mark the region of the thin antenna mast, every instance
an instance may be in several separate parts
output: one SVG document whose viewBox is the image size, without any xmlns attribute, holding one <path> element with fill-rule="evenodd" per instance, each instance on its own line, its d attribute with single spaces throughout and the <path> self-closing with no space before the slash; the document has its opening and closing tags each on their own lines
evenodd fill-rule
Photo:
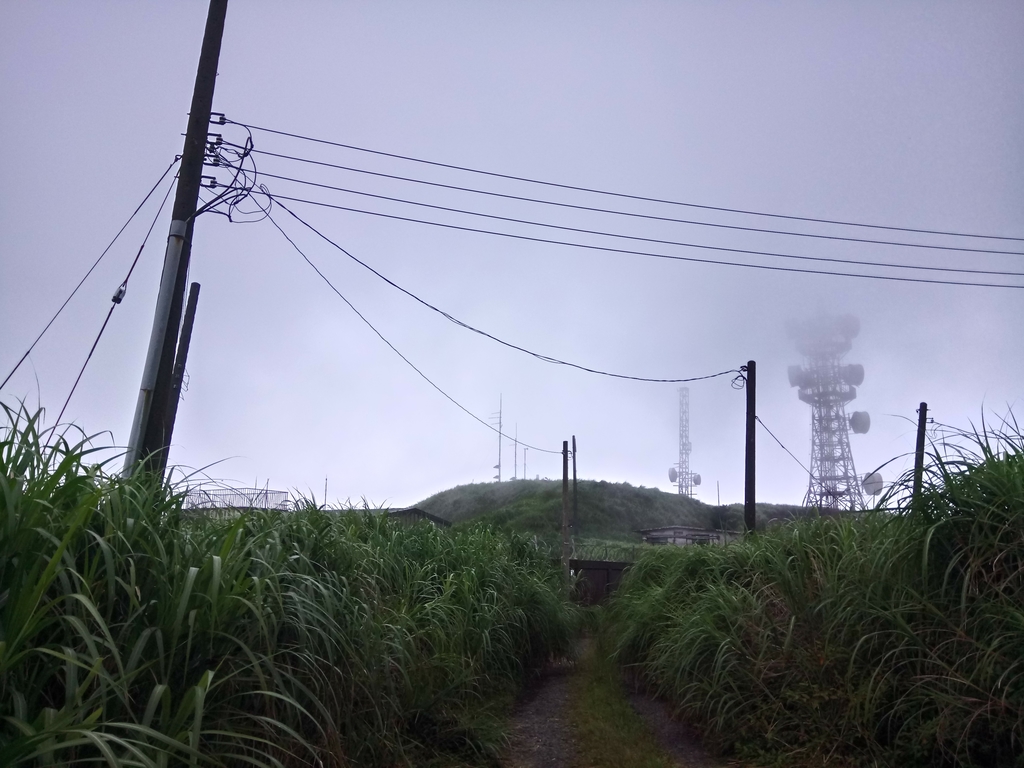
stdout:
<svg viewBox="0 0 1024 768">
<path fill-rule="evenodd" d="M 513 479 L 518 479 L 518 427 L 516 422 L 515 428 L 514 449 L 514 474 Z"/>
<path fill-rule="evenodd" d="M 503 437 L 502 424 L 502 395 L 499 393 L 499 410 L 496 414 L 492 414 L 492 422 L 497 417 L 498 445 L 498 463 L 494 467 L 498 473 L 492 478 L 501 483 L 501 470 L 502 462 L 501 453 Z"/>
</svg>

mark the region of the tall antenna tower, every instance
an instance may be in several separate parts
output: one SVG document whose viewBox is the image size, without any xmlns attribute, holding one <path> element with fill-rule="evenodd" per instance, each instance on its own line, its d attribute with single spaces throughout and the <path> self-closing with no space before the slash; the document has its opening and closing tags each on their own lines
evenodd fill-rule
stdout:
<svg viewBox="0 0 1024 768">
<path fill-rule="evenodd" d="M 865 369 L 859 364 L 842 364 L 843 357 L 852 349 L 852 340 L 860 331 L 859 319 L 851 315 L 825 316 L 788 324 L 787 330 L 805 360 L 805 365 L 788 367 L 789 385 L 799 388 L 798 398 L 812 407 L 812 438 L 809 486 L 803 504 L 825 512 L 855 511 L 864 508 L 862 489 L 855 469 L 848 433 L 866 433 L 871 426 L 868 412 L 857 411 L 847 417 L 845 406 L 857 397 L 856 387 L 863 383 Z"/>
<path fill-rule="evenodd" d="M 689 389 L 682 386 L 679 390 L 679 454 L 678 463 L 669 469 L 669 476 L 670 482 L 676 483 L 679 494 L 693 497 L 693 487 L 700 485 L 701 479 L 700 475 L 690 472 L 690 455 L 692 447 L 689 438 Z"/>
</svg>

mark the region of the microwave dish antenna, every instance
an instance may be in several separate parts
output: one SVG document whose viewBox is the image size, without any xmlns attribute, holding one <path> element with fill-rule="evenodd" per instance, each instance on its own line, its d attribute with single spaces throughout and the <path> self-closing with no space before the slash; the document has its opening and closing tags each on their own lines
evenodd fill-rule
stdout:
<svg viewBox="0 0 1024 768">
<path fill-rule="evenodd" d="M 862 482 L 863 491 L 872 496 L 876 496 L 881 493 L 883 486 L 883 479 L 880 473 L 874 472 L 867 475 Z"/>
</svg>

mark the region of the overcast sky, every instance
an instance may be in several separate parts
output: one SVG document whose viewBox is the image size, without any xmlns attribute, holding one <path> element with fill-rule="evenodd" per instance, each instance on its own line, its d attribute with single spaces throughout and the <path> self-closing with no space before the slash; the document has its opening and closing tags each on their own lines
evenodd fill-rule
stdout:
<svg viewBox="0 0 1024 768">
<path fill-rule="evenodd" d="M 1024 3 L 423 2 L 232 2 L 229 6 L 214 107 L 237 121 L 409 156 L 566 184 L 713 206 L 893 226 L 1024 237 Z M 624 374 L 663 378 L 699 376 L 758 361 L 758 413 L 805 465 L 810 452 L 810 410 L 787 384 L 786 367 L 802 361 L 785 331 L 785 319 L 823 312 L 853 312 L 863 327 L 847 359 L 867 369 L 853 408 L 871 412 L 871 432 L 850 438 L 861 474 L 913 449 L 914 409 L 925 400 L 938 421 L 963 426 L 1020 404 L 1024 374 L 1024 290 L 920 284 L 720 266 L 542 244 L 291 203 L 302 218 L 392 280 L 467 323 L 542 354 Z M 347 308 L 267 221 L 242 226 L 208 213 L 195 226 L 191 274 L 203 287 L 170 461 L 233 482 L 315 493 L 331 497 L 403 505 L 459 483 L 491 480 L 499 439 L 433 390 Z M 180 149 L 206 14 L 205 2 L 3 2 L 0 21 L 0 378 L 8 372 Z M 536 447 L 556 450 L 575 433 L 581 476 L 672 489 L 666 472 L 678 456 L 677 385 L 616 381 L 544 363 L 456 327 L 378 279 L 276 208 L 274 218 L 345 296 L 413 363 L 467 409 L 488 420 L 502 397 L 505 431 Z M 1024 256 L 941 251 L 743 232 L 541 206 L 257 156 L 263 172 L 409 200 L 610 233 L 796 255 L 1024 273 Z M 169 219 L 164 212 L 65 415 L 103 444 L 125 445 L 140 382 Z M 603 197 L 455 172 L 256 131 L 256 150 L 504 193 L 669 217 L 802 232 L 1023 251 L 1024 242 L 971 240 L 820 225 Z M 4 403 L 42 404 L 55 419 L 157 209 L 155 197 L 109 253 L 1 394 Z M 623 249 L 776 266 L 1024 285 L 1024 278 L 847 266 L 713 251 L 531 227 L 374 199 L 263 177 L 270 192 L 406 217 Z M 692 467 L 704 478 L 696 496 L 712 503 L 742 500 L 744 397 L 726 377 L 690 384 Z M 763 501 L 800 503 L 808 477 L 763 431 L 758 431 L 758 496 Z M 527 475 L 558 477 L 561 458 L 529 450 Z M 503 477 L 513 475 L 513 447 L 503 446 Z M 883 472 L 889 480 L 907 465 L 901 457 Z M 228 125 L 224 138 L 241 142 L 243 129 Z"/>
</svg>

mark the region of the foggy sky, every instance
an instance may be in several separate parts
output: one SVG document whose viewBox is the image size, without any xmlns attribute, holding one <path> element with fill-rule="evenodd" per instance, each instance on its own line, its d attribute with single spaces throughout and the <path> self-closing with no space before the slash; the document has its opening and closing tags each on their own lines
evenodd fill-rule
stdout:
<svg viewBox="0 0 1024 768">
<path fill-rule="evenodd" d="M 235 120 L 415 157 L 581 186 L 725 207 L 920 228 L 1024 237 L 1024 5 L 1005 3 L 359 3 L 233 2 L 229 6 L 214 107 Z M 784 321 L 825 311 L 857 314 L 862 328 L 847 359 L 867 369 L 853 408 L 871 412 L 872 431 L 850 438 L 860 474 L 913 450 L 915 408 L 926 400 L 937 421 L 963 426 L 1021 404 L 1024 292 L 795 274 L 661 260 L 498 238 L 298 205 L 295 212 L 386 276 L 460 319 L 520 346 L 592 367 L 659 379 L 698 376 L 758 361 L 758 414 L 806 465 L 810 446 L 810 412 L 787 384 L 786 367 L 801 361 Z M 498 438 L 428 387 L 337 298 L 267 222 L 240 226 L 208 213 L 196 225 L 190 277 L 203 285 L 170 462 L 218 478 L 322 495 L 326 477 L 331 498 L 407 505 L 452 485 L 492 478 Z M 205 2 L 6 2 L 0 11 L 0 377 L 6 374 L 181 147 L 206 12 Z M 666 471 L 677 459 L 677 386 L 610 380 L 544 363 L 459 329 L 374 277 L 277 210 L 275 219 L 380 332 L 450 395 L 486 421 L 503 400 L 505 431 L 542 449 L 577 435 L 581 476 L 671 489 Z M 556 210 L 263 159 L 260 170 L 437 204 L 640 236 L 815 256 L 1024 272 L 1024 256 L 943 252 L 725 231 Z M 106 446 L 126 443 L 151 325 L 170 208 L 161 217 L 65 416 Z M 58 412 L 156 210 L 154 204 L 127 230 L 0 397 Z M 732 224 L 864 236 L 863 231 L 603 199 L 479 178 L 257 133 L 256 148 L 515 194 Z M 704 477 L 698 499 L 731 502 L 742 499 L 744 397 L 723 378 L 690 384 L 692 467 Z M 437 221 L 689 256 L 779 265 L 776 259 L 622 242 L 477 220 L 263 179 L 271 191 Z M 758 433 L 758 497 L 765 501 L 799 503 L 807 474 L 762 431 Z M 561 458 L 530 450 L 527 474 L 557 477 Z M 503 476 L 512 475 L 512 445 L 503 446 Z M 901 457 L 883 471 L 887 481 L 908 465 Z M 918 238 L 918 242 L 978 245 L 948 238 Z"/>
</svg>

